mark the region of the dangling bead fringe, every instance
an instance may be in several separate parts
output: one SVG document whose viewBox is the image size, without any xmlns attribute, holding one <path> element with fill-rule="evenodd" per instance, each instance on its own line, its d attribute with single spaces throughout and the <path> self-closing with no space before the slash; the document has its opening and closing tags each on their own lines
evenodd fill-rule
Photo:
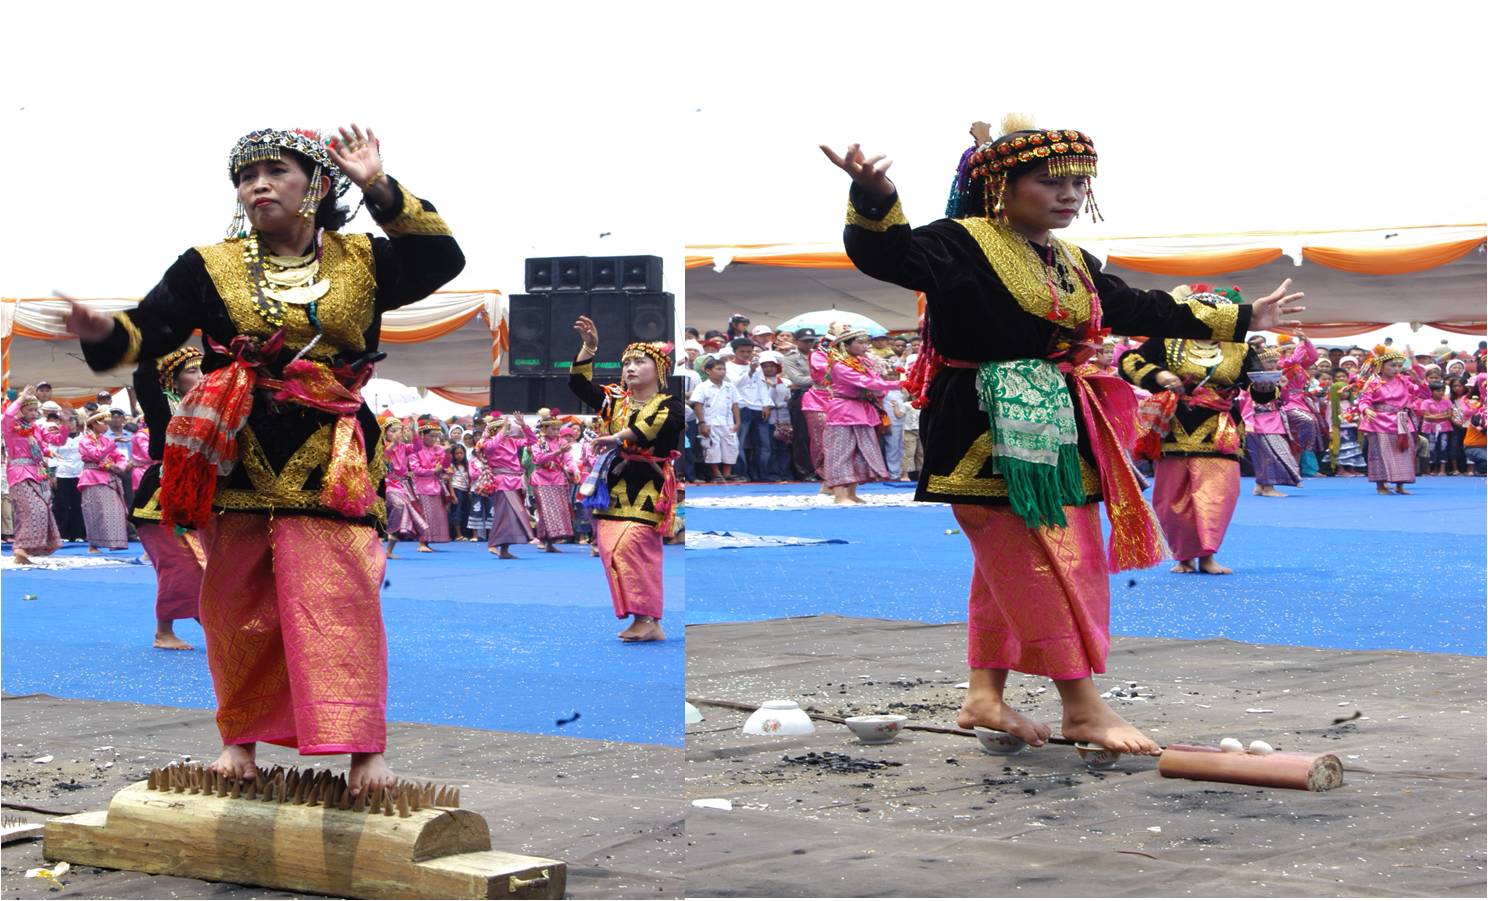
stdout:
<svg viewBox="0 0 1488 901">
<path fill-rule="evenodd" d="M 231 238 L 240 238 L 246 236 L 246 215 L 240 201 L 237 202 L 234 217 L 231 221 L 226 233 L 226 237 Z"/>
<path fill-rule="evenodd" d="M 1103 220 L 1095 200 L 1093 189 L 1088 189 L 1085 207 L 1085 211 L 1090 214 L 1093 222 L 1101 222 Z"/>
<path fill-rule="evenodd" d="M 313 220 L 319 203 L 318 189 L 322 176 L 322 169 L 318 162 L 315 166 L 298 212 L 299 216 L 308 221 Z"/>
</svg>

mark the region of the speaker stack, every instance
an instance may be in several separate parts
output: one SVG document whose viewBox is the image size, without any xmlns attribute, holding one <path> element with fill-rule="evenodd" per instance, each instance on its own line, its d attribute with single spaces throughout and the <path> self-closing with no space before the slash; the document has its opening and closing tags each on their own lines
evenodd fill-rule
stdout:
<svg viewBox="0 0 1488 901">
<path fill-rule="evenodd" d="M 491 378 L 491 404 L 494 409 L 531 411 L 546 406 L 568 411 L 581 406 L 567 386 L 567 377 L 581 341 L 572 326 L 581 315 L 592 319 L 600 335 L 600 346 L 594 360 L 594 381 L 601 383 L 618 382 L 622 349 L 633 342 L 666 342 L 674 339 L 674 295 L 662 291 L 662 260 L 656 256 L 627 256 L 619 257 L 563 257 L 529 258 L 525 261 L 525 293 L 508 298 L 509 375 Z"/>
</svg>

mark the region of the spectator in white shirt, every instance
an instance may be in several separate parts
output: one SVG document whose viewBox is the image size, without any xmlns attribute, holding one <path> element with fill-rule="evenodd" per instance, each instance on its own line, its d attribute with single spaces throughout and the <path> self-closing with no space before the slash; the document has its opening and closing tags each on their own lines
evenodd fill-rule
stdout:
<svg viewBox="0 0 1488 901">
<path fill-rule="evenodd" d="M 770 479 L 773 442 L 771 431 L 764 418 L 764 412 L 768 399 L 764 378 L 757 359 L 755 345 L 749 338 L 736 338 L 731 344 L 735 359 L 727 364 L 725 378 L 736 388 L 740 410 L 740 425 L 738 435 L 743 465 L 749 480 L 759 482 Z"/>
<path fill-rule="evenodd" d="M 704 461 L 709 467 L 714 482 L 743 480 L 731 473 L 738 456 L 738 434 L 741 412 L 735 387 L 725 379 L 727 365 L 722 359 L 708 358 L 703 365 L 707 379 L 689 395 L 690 405 L 699 421 L 700 439 L 704 452 Z"/>
<path fill-rule="evenodd" d="M 766 475 L 768 479 L 778 482 L 786 482 L 791 480 L 790 466 L 791 461 L 789 440 L 792 434 L 789 404 L 791 391 L 790 382 L 782 375 L 784 359 L 780 352 L 770 350 L 757 354 L 767 394 L 767 404 L 764 410 L 765 425 L 769 431 L 771 469 Z"/>
</svg>

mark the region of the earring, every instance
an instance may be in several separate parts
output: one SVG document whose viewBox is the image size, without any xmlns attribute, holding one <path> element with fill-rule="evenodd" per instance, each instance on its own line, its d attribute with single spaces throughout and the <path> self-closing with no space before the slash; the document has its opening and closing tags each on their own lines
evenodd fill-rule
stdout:
<svg viewBox="0 0 1488 901">
<path fill-rule="evenodd" d="M 1085 210 L 1091 214 L 1092 222 L 1099 222 L 1103 221 L 1103 217 L 1101 216 L 1095 200 L 1093 188 L 1088 190 L 1085 206 Z"/>
<path fill-rule="evenodd" d="M 246 218 L 245 211 L 240 201 L 237 201 L 235 213 L 226 232 L 227 238 L 241 238 L 246 236 Z"/>
<path fill-rule="evenodd" d="M 307 221 L 313 221 L 317 209 L 319 205 L 318 189 L 321 179 L 321 166 L 316 163 L 298 212 L 299 216 Z"/>
<path fill-rule="evenodd" d="M 1005 173 L 1000 173 L 994 177 L 996 181 L 995 188 L 995 199 L 993 209 L 994 218 L 1001 222 L 1006 222 L 1005 201 L 1006 197 L 1007 179 Z"/>
</svg>

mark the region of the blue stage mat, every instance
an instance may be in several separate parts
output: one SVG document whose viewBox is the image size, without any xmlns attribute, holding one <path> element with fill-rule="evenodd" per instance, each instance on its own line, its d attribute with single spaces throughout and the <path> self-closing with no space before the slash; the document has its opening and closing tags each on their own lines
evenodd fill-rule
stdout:
<svg viewBox="0 0 1488 901">
<path fill-rule="evenodd" d="M 493 559 L 482 544 L 451 542 L 434 554 L 416 554 L 413 544 L 403 544 L 390 562 L 382 600 L 390 657 L 389 720 L 681 746 L 684 666 L 683 627 L 683 548 L 668 546 L 663 554 L 669 642 L 625 645 L 614 636 L 624 625 L 614 617 L 604 573 L 585 547 L 562 546 L 562 554 L 547 555 L 530 546 L 516 546 L 517 562 Z M 192 621 L 178 623 L 177 633 L 198 648 L 188 653 L 152 649 L 155 573 L 148 565 L 62 571 L 6 570 L 3 581 L 3 688 L 5 692 L 207 708 L 215 705 L 199 627 Z M 136 544 L 110 557 L 127 560 L 141 553 Z M 81 546 L 70 546 L 59 554 L 82 555 Z M 579 720 L 557 726 L 577 711 Z"/>
<path fill-rule="evenodd" d="M 1245 642 L 1353 649 L 1395 649 L 1484 655 L 1485 649 L 1485 481 L 1477 478 L 1425 477 L 1409 488 L 1415 496 L 1376 496 L 1374 486 L 1362 478 L 1313 478 L 1283 499 L 1253 497 L 1253 480 L 1242 479 L 1242 498 L 1218 559 L 1236 570 L 1232 576 L 1177 575 L 1163 567 L 1112 576 L 1112 632 L 1121 635 L 1200 639 L 1221 636 Z M 753 620 L 824 613 L 941 622 L 964 621 L 972 562 L 968 546 L 947 506 L 917 505 L 909 507 L 836 507 L 775 511 L 692 506 L 687 513 L 690 529 L 733 530 L 778 536 L 846 539 L 850 544 L 688 551 L 689 623 Z M 689 490 L 689 499 L 817 492 L 814 485 L 696 487 Z M 864 487 L 862 494 L 908 490 L 902 485 Z"/>
</svg>

